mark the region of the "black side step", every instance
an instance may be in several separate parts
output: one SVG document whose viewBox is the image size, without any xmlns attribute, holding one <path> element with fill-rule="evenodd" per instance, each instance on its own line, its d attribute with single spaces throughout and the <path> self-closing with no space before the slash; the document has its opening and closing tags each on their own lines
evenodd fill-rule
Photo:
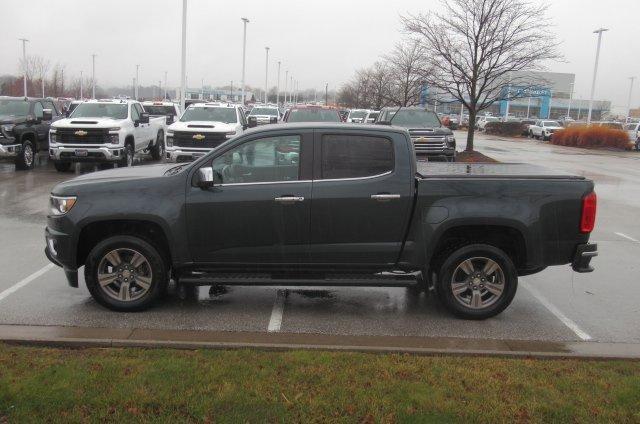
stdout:
<svg viewBox="0 0 640 424">
<path fill-rule="evenodd" d="M 420 273 L 398 273 L 358 274 L 334 274 L 322 277 L 298 276 L 283 276 L 264 274 L 224 274 L 192 272 L 179 277 L 178 281 L 182 284 L 197 285 L 226 285 L 289 286 L 325 286 L 394 287 L 406 287 L 420 284 Z"/>
</svg>

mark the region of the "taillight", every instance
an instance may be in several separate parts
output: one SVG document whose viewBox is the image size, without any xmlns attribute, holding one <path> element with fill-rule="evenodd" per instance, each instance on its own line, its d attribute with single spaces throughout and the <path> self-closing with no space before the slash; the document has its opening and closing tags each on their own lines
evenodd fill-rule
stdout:
<svg viewBox="0 0 640 424">
<path fill-rule="evenodd" d="M 589 233 L 593 231 L 595 224 L 597 204 L 597 197 L 595 192 L 591 192 L 585 196 L 582 200 L 582 211 L 580 225 L 580 231 L 583 233 Z"/>
</svg>

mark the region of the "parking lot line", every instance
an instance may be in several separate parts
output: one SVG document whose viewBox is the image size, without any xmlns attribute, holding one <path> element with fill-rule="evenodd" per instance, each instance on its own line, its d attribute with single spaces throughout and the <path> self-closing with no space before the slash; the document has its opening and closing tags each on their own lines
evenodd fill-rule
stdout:
<svg viewBox="0 0 640 424">
<path fill-rule="evenodd" d="M 640 240 L 638 240 L 623 233 L 617 232 L 615 232 L 615 234 L 621 237 L 636 243 L 640 243 Z"/>
<path fill-rule="evenodd" d="M 279 332 L 281 327 L 283 315 L 285 296 L 286 298 L 286 290 L 277 290 L 276 298 L 273 307 L 267 331 L 270 332 Z"/>
<path fill-rule="evenodd" d="M 545 298 L 545 297 L 523 280 L 521 279 L 519 284 L 528 291 L 548 310 L 579 337 L 581 340 L 586 341 L 592 340 L 592 337 L 580 328 L 575 322 L 570 319 L 563 313 L 554 305 Z"/>
<path fill-rule="evenodd" d="M 20 281 L 15 284 L 4 291 L 0 292 L 0 301 L 7 297 L 21 288 L 25 286 L 51 269 L 56 266 L 52 263 L 49 264 Z"/>
</svg>

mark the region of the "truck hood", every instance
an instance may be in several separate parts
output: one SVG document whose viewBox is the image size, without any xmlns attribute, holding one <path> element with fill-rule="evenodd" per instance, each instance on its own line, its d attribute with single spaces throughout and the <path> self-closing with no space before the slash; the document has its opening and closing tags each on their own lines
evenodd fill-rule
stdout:
<svg viewBox="0 0 640 424">
<path fill-rule="evenodd" d="M 114 184 L 121 181 L 138 180 L 142 180 L 150 178 L 159 178 L 164 176 L 168 170 L 182 165 L 179 164 L 159 164 L 155 165 L 150 165 L 120 168 L 88 173 L 56 185 L 52 190 L 52 194 L 57 195 L 69 195 L 78 194 L 79 191 L 85 191 L 92 186 L 99 184 Z M 137 186 L 142 187 L 143 183 Z"/>
<path fill-rule="evenodd" d="M 26 117 L 24 116 L 4 115 L 0 115 L 0 125 L 5 124 L 15 124 L 22 123 L 26 121 Z"/>
<path fill-rule="evenodd" d="M 93 118 L 84 118 L 67 118 L 56 121 L 52 124 L 52 128 L 76 128 L 80 127 L 85 128 L 90 128 L 103 129 L 121 126 L 126 124 L 127 119 L 117 119 L 101 117 Z"/>
<path fill-rule="evenodd" d="M 169 131 L 176 131 L 199 132 L 213 132 L 217 133 L 222 132 L 231 132 L 236 130 L 236 124 L 228 124 L 223 122 L 207 121 L 191 121 L 187 122 L 176 122 L 170 125 L 168 128 Z"/>
</svg>

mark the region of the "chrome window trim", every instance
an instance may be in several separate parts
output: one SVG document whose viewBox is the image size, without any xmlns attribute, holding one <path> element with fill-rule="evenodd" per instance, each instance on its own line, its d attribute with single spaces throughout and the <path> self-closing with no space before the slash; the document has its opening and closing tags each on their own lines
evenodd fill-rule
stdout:
<svg viewBox="0 0 640 424">
<path fill-rule="evenodd" d="M 322 179 L 312 180 L 315 182 L 321 182 L 326 181 L 330 182 L 339 181 L 354 181 L 372 179 L 376 178 L 393 174 L 394 170 L 392 170 L 383 173 L 370 176 L 358 177 L 344 178 L 326 179 Z"/>
</svg>

